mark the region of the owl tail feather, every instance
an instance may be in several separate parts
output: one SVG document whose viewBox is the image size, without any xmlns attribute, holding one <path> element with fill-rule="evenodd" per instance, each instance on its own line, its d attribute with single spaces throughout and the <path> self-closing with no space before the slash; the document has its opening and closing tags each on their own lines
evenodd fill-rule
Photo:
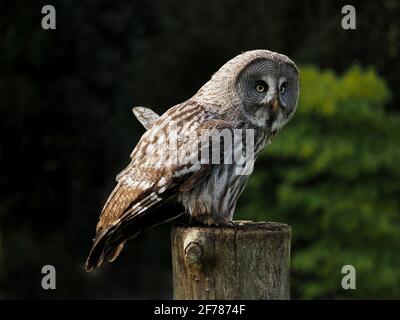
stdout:
<svg viewBox="0 0 400 320">
<path fill-rule="evenodd" d="M 118 257 L 128 239 L 132 239 L 139 235 L 142 232 L 160 224 L 167 222 L 176 218 L 183 213 L 178 214 L 169 212 L 156 212 L 148 209 L 148 210 L 125 216 L 116 224 L 104 229 L 98 231 L 86 262 L 86 271 L 91 271 L 98 268 L 106 262 L 112 262 Z"/>
</svg>

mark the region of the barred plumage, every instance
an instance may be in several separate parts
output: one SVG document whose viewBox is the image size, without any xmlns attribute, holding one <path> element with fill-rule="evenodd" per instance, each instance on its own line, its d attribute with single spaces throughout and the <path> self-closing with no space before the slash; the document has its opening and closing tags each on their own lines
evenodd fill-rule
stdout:
<svg viewBox="0 0 400 320">
<path fill-rule="evenodd" d="M 151 213 L 154 208 L 172 197 L 177 197 L 194 219 L 206 224 L 229 224 L 232 220 L 237 200 L 244 188 L 249 174 L 241 174 L 251 168 L 255 159 L 267 143 L 292 116 L 296 108 L 298 97 L 298 71 L 293 62 L 285 56 L 265 50 L 257 50 L 244 53 L 227 62 L 192 98 L 170 109 L 160 117 L 149 109 L 138 107 L 132 110 L 147 130 L 131 154 L 131 162 L 117 177 L 117 185 L 105 204 L 97 226 L 95 239 L 85 267 L 90 271 L 106 261 L 113 261 L 121 251 L 126 241 L 146 229 L 170 219 L 175 218 L 173 214 L 156 215 Z M 230 135 L 232 140 L 226 140 L 216 148 L 212 149 L 214 141 L 205 132 L 218 132 L 224 132 L 224 138 Z M 255 141 L 247 139 L 245 132 L 250 132 Z M 236 159 L 237 154 L 241 160 L 246 158 L 244 164 Z M 227 159 L 234 159 L 232 163 L 227 162 L 221 163 Z M 215 155 L 217 163 L 210 162 Z M 252 152 L 248 153 L 247 147 L 252 147 Z M 242 136 L 235 135 L 240 129 Z"/>
</svg>

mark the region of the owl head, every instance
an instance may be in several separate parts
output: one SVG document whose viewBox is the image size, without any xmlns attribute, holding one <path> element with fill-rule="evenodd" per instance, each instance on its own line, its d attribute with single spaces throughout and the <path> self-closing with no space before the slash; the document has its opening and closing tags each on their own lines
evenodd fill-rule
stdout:
<svg viewBox="0 0 400 320">
<path fill-rule="evenodd" d="M 275 133 L 288 122 L 296 110 L 299 94 L 299 81 L 298 70 L 293 61 L 284 55 L 266 50 L 254 50 L 240 54 L 223 65 L 197 93 L 193 98 L 204 105 L 208 105 L 222 117 L 232 121 L 243 121 L 251 126 L 265 128 Z"/>
</svg>

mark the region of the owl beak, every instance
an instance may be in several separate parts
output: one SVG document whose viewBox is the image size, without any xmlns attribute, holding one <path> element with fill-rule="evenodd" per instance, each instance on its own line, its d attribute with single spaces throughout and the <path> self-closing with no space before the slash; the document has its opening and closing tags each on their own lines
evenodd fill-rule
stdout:
<svg viewBox="0 0 400 320">
<path fill-rule="evenodd" d="M 278 99 L 276 95 L 274 95 L 272 99 L 268 102 L 269 106 L 275 114 L 277 112 L 279 103 L 278 104 Z"/>
</svg>

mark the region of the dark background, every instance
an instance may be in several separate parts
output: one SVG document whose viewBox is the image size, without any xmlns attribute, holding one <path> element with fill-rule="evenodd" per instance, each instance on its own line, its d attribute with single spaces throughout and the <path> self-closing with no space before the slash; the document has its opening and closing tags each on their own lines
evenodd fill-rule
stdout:
<svg viewBox="0 0 400 320">
<path fill-rule="evenodd" d="M 232 1 L 73 1 L 48 1 L 55 7 L 57 14 L 57 30 L 41 29 L 41 3 L 33 1 L 14 1 L 0 6 L 0 126 L 1 134 L 0 157 L 0 298 L 171 298 L 172 290 L 169 233 L 170 225 L 159 226 L 131 241 L 116 262 L 88 275 L 83 268 L 100 211 L 115 182 L 115 177 L 129 162 L 129 155 L 144 130 L 131 113 L 131 107 L 138 105 L 148 106 L 160 113 L 192 96 L 222 64 L 243 51 L 261 48 L 287 54 L 301 67 L 312 66 L 313 70 L 329 70 L 337 78 L 355 65 L 362 70 L 371 68 L 375 77 L 384 83 L 384 98 L 378 101 L 381 109 L 362 129 L 361 144 L 373 136 L 380 136 L 391 151 L 383 156 L 382 164 L 355 175 L 352 186 L 366 197 L 364 177 L 377 195 L 368 222 L 358 221 L 349 232 L 346 244 L 335 242 L 344 235 L 339 224 L 326 229 L 327 221 L 321 218 L 340 197 L 331 199 L 311 215 L 308 211 L 308 200 L 284 211 L 297 212 L 287 216 L 263 208 L 285 208 L 286 201 L 270 190 L 282 183 L 287 168 L 301 162 L 278 151 L 268 159 L 268 152 L 256 167 L 254 179 L 240 203 L 238 217 L 284 222 L 293 225 L 293 242 L 292 297 L 297 298 L 399 298 L 399 179 L 398 160 L 400 83 L 399 56 L 400 31 L 399 26 L 400 4 L 394 0 L 352 2 L 357 11 L 357 30 L 341 29 L 341 7 L 348 2 L 320 1 Z M 325 269 L 336 255 L 344 254 L 356 239 L 361 240 L 346 257 L 349 264 L 359 252 L 367 252 L 357 258 L 368 284 L 358 277 L 359 289 L 351 293 L 341 290 L 340 282 L 327 280 L 341 276 L 338 268 Z M 323 174 L 308 180 L 307 185 L 313 192 L 315 201 L 325 199 L 316 192 L 322 189 L 316 183 L 328 181 L 335 192 L 350 185 L 344 180 L 336 185 L 333 163 Z M 44 291 L 40 286 L 42 265 L 53 264 L 57 271 L 57 290 Z M 369 238 L 383 216 L 382 234 Z M 392 119 L 392 131 L 379 135 L 386 126 L 386 119 Z M 298 125 L 304 119 L 316 119 L 314 115 L 299 115 Z M 307 250 L 316 245 L 323 246 L 314 254 Z M 335 116 L 329 122 L 334 130 L 337 123 Z M 351 119 L 358 117 L 356 111 L 347 113 Z M 172 204 L 163 210 L 181 210 Z M 351 196 L 358 208 L 362 210 L 360 201 Z M 312 137 L 321 134 L 311 131 L 304 136 Z M 357 216 L 358 210 L 351 209 L 349 216 Z M 312 232 L 305 226 L 320 225 Z M 371 123 L 377 123 L 383 128 L 375 130 Z M 353 157 L 355 169 L 362 165 Z M 318 267 L 328 271 L 317 273 Z M 273 167 L 279 162 L 283 168 Z"/>
</svg>

